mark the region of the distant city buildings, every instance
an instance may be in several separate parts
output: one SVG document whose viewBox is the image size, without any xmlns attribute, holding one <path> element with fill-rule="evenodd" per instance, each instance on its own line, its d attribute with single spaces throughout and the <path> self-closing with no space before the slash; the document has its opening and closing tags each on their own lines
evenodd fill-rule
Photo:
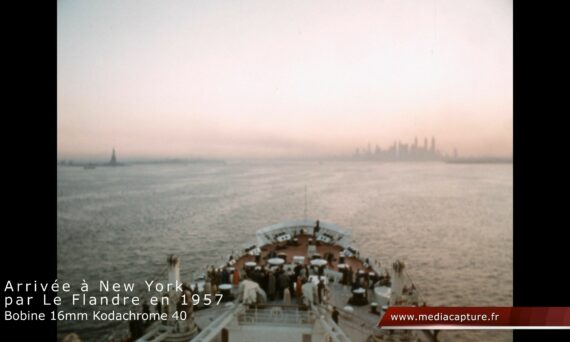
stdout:
<svg viewBox="0 0 570 342">
<path fill-rule="evenodd" d="M 436 142 L 435 137 L 431 137 L 431 144 L 428 144 L 428 137 L 424 138 L 423 146 L 418 146 L 418 139 L 416 136 L 412 145 L 400 142 L 400 140 L 396 141 L 391 145 L 385 149 L 383 149 L 377 144 L 373 152 L 370 143 L 368 143 L 367 148 L 363 148 L 361 153 L 361 148 L 356 148 L 354 155 L 354 159 L 368 160 L 391 161 L 429 161 L 442 160 L 442 155 L 436 148 Z"/>
</svg>

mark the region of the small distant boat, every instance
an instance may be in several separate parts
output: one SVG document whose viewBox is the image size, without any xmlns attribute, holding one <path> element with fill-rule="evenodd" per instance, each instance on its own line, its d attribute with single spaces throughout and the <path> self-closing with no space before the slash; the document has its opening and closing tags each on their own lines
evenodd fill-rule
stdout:
<svg viewBox="0 0 570 342">
<path fill-rule="evenodd" d="M 87 170 L 91 170 L 96 168 L 97 167 L 93 164 L 86 164 L 85 166 L 84 164 L 84 169 Z"/>
</svg>

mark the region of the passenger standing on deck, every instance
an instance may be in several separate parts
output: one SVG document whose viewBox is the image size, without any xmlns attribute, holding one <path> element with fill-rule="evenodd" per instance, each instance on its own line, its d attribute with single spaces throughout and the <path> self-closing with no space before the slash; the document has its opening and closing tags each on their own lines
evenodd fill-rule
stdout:
<svg viewBox="0 0 570 342">
<path fill-rule="evenodd" d="M 276 286 L 276 279 L 272 271 L 269 271 L 268 278 L 268 297 L 271 301 L 275 300 Z"/>
<path fill-rule="evenodd" d="M 289 276 L 283 271 L 281 271 L 278 277 L 277 282 L 278 282 L 279 294 L 280 298 L 283 298 L 284 291 L 289 288 Z"/>
<path fill-rule="evenodd" d="M 294 268 L 295 275 L 296 277 L 299 276 L 301 271 L 303 267 L 301 264 L 297 264 Z"/>
<path fill-rule="evenodd" d="M 333 307 L 332 316 L 331 314 L 332 318 L 332 319 L 335 323 L 336 324 L 338 325 L 339 323 L 339 311 L 335 308 L 337 307 Z"/>
<path fill-rule="evenodd" d="M 159 315 L 162 314 L 162 306 L 161 301 L 158 301 L 157 305 L 156 306 L 156 311 Z"/>
<path fill-rule="evenodd" d="M 295 296 L 294 283 L 295 285 L 296 280 L 296 276 L 293 270 L 290 269 L 287 273 L 288 273 L 289 279 L 289 290 L 292 297 Z"/>
<path fill-rule="evenodd" d="M 323 293 L 324 289 L 324 283 L 323 279 L 320 279 L 317 287 L 318 299 L 318 304 L 322 304 Z"/>
<path fill-rule="evenodd" d="M 238 284 L 239 286 L 240 276 L 240 271 L 236 268 L 233 273 L 233 285 L 237 286 Z"/>
<path fill-rule="evenodd" d="M 302 291 L 302 277 L 300 276 L 298 276 L 296 280 L 295 291 L 295 295 L 299 304 L 301 303 Z"/>
<path fill-rule="evenodd" d="M 291 305 L 291 294 L 289 288 L 285 288 L 284 293 L 283 291 L 284 304 L 287 305 Z"/>
<path fill-rule="evenodd" d="M 263 265 L 260 272 L 260 283 L 259 283 L 261 287 L 264 291 L 268 292 L 268 275 L 267 271 Z"/>
<path fill-rule="evenodd" d="M 226 283 L 230 283 L 230 274 L 227 270 L 226 268 L 223 268 L 221 272 L 221 283 L 228 284 Z"/>
<path fill-rule="evenodd" d="M 366 291 L 365 292 L 365 298 L 368 299 L 368 291 L 370 288 L 369 272 L 365 272 L 364 278 L 363 287 Z"/>
<path fill-rule="evenodd" d="M 219 277 L 218 270 L 214 270 L 212 273 L 211 288 L 211 294 L 214 295 L 217 293 L 217 290 L 220 283 L 220 279 Z"/>
</svg>

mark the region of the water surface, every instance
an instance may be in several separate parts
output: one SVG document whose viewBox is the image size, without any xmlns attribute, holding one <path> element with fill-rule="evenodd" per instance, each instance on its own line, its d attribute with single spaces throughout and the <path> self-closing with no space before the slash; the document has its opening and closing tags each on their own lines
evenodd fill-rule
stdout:
<svg viewBox="0 0 570 342">
<path fill-rule="evenodd" d="M 208 263 L 220 263 L 220 257 L 254 242 L 256 229 L 285 220 L 303 218 L 307 185 L 307 217 L 338 224 L 353 231 L 353 244 L 361 249 L 361 254 L 386 265 L 398 258 L 406 263 L 408 272 L 428 304 L 452 306 L 512 306 L 512 259 L 513 191 L 512 164 L 470 165 L 434 163 L 304 162 L 232 162 L 226 164 L 140 165 L 113 168 L 103 167 L 94 170 L 66 167 L 58 167 L 58 279 L 79 284 L 83 279 L 94 283 L 100 279 L 141 283 L 163 270 L 167 254 L 174 253 L 182 258 L 181 280 L 189 280 L 193 272 L 199 271 Z M 58 327 L 59 334 L 75 330 L 86 341 L 95 341 L 118 323 L 85 321 L 81 322 L 61 322 Z M 511 341 L 511 332 L 445 332 L 441 335 L 444 340 L 474 341 Z"/>
</svg>

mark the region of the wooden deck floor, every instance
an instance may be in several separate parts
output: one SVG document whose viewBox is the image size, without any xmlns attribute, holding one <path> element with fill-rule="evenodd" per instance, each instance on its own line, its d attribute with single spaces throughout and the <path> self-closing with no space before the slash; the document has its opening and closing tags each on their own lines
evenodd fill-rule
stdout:
<svg viewBox="0 0 570 342">
<path fill-rule="evenodd" d="M 261 247 L 262 252 L 258 266 L 268 266 L 267 263 L 268 255 L 271 251 L 275 251 L 278 254 L 283 252 L 286 256 L 287 260 L 286 264 L 293 264 L 293 256 L 304 256 L 305 258 L 304 264 L 309 264 L 312 257 L 308 255 L 309 245 L 309 239 L 313 239 L 313 235 L 297 235 L 298 242 L 298 246 L 285 245 L 281 248 L 276 244 L 269 244 Z M 333 260 L 327 264 L 327 268 L 338 271 L 337 266 L 339 262 L 340 252 L 343 248 L 337 245 L 321 244 L 316 246 L 316 251 L 323 257 L 328 253 L 333 254 Z M 365 268 L 363 262 L 359 259 L 355 257 L 345 257 L 344 263 L 349 265 L 355 272 L 360 269 L 369 272 L 373 272 L 374 271 L 371 266 Z M 244 255 L 236 261 L 235 268 L 240 269 L 244 266 L 245 262 L 251 261 L 255 261 L 255 256 L 248 255 Z"/>
</svg>

